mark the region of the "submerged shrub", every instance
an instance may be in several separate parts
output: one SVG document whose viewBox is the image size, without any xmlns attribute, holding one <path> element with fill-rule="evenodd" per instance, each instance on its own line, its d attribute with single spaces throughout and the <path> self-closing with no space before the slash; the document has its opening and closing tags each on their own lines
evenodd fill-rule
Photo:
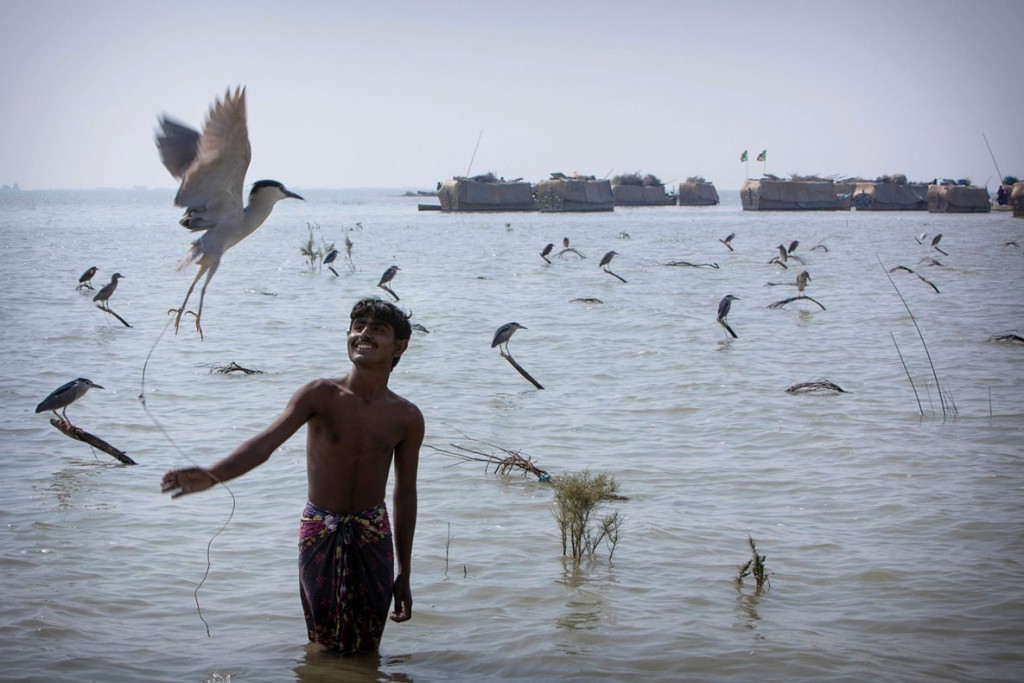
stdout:
<svg viewBox="0 0 1024 683">
<path fill-rule="evenodd" d="M 594 554 L 603 542 L 607 545 L 610 560 L 619 540 L 619 530 L 623 520 L 617 510 L 595 521 L 595 514 L 601 505 L 612 500 L 624 500 L 618 493 L 618 485 L 612 476 L 605 473 L 594 475 L 587 470 L 580 473 L 570 473 L 553 476 L 551 480 L 555 493 L 554 514 L 560 530 L 563 555 L 571 556 L 576 567 L 583 556 Z"/>
</svg>

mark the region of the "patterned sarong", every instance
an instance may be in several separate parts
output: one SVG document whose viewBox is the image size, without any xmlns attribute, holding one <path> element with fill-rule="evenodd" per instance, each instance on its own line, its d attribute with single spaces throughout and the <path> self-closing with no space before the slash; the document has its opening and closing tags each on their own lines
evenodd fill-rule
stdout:
<svg viewBox="0 0 1024 683">
<path fill-rule="evenodd" d="M 383 632 L 392 600 L 394 578 L 392 533 L 385 502 L 361 513 L 339 514 L 318 507 L 308 501 L 300 523 L 299 553 L 300 594 L 310 641 L 347 653 L 377 650 Z"/>
</svg>

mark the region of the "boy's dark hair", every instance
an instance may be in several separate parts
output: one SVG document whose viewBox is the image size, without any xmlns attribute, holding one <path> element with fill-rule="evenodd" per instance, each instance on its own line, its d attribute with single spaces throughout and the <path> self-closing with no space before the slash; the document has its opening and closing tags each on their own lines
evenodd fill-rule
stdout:
<svg viewBox="0 0 1024 683">
<path fill-rule="evenodd" d="M 350 323 L 358 318 L 366 318 L 390 325 L 394 331 L 396 340 L 409 340 L 411 336 L 411 325 L 409 321 L 410 316 L 393 304 L 376 297 L 367 297 L 356 302 L 350 314 Z M 395 358 L 393 367 L 397 365 L 399 359 Z"/>
</svg>

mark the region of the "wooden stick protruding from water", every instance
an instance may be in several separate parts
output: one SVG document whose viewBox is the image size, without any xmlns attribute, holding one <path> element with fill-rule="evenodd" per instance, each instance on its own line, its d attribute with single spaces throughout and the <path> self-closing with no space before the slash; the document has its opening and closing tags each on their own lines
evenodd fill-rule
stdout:
<svg viewBox="0 0 1024 683">
<path fill-rule="evenodd" d="M 83 430 L 65 421 L 58 418 L 50 418 L 50 424 L 70 438 L 84 442 L 110 455 L 121 462 L 128 465 L 138 464 L 122 451 L 114 447 L 102 439 Z"/>
</svg>

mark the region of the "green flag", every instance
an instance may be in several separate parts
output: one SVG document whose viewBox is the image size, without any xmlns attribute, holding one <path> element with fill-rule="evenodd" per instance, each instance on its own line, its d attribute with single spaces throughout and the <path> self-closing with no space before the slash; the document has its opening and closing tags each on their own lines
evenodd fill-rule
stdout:
<svg viewBox="0 0 1024 683">
<path fill-rule="evenodd" d="M 765 162 L 766 160 L 766 150 L 763 150 L 755 159 L 759 162 Z"/>
<path fill-rule="evenodd" d="M 740 161 L 743 162 L 747 162 L 748 158 L 748 151 L 744 150 L 740 157 Z"/>
</svg>

